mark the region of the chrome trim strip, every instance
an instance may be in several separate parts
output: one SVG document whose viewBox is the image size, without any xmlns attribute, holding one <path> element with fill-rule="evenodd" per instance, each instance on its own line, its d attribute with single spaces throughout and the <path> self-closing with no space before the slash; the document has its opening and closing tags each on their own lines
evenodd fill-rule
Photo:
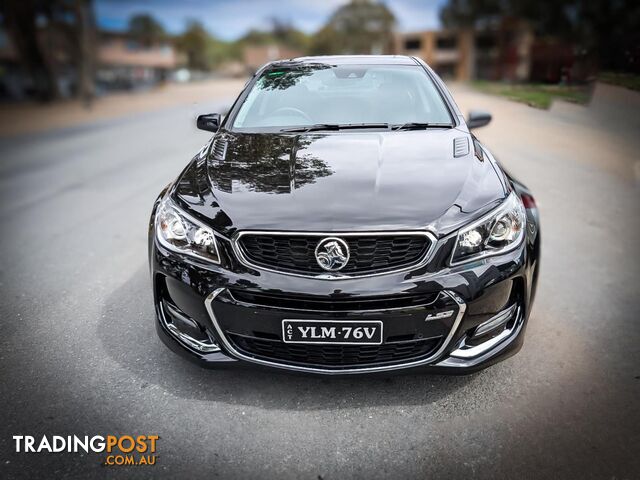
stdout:
<svg viewBox="0 0 640 480">
<path fill-rule="evenodd" d="M 337 370 L 293 365 L 260 359 L 245 355 L 237 351 L 227 339 L 214 314 L 211 304 L 219 294 L 227 289 L 223 287 L 215 290 L 205 298 L 205 306 L 218 335 L 226 351 L 236 358 L 250 362 L 263 365 L 297 371 L 310 372 L 332 375 L 367 373 L 388 371 L 419 366 L 427 364 L 440 356 L 446 349 L 458 328 L 466 310 L 466 304 L 459 296 L 454 293 L 447 290 L 442 291 L 448 295 L 459 305 L 459 310 L 453 325 L 449 333 L 438 350 L 433 354 L 426 358 L 410 362 L 374 367 L 353 368 L 349 369 Z"/>
<path fill-rule="evenodd" d="M 511 319 L 518 305 L 514 303 L 513 305 L 495 315 L 488 320 L 478 325 L 473 333 L 472 337 L 478 337 L 483 335 L 499 327 Z"/>
<path fill-rule="evenodd" d="M 417 343 L 429 341 L 433 340 L 437 338 L 442 338 L 439 336 L 432 336 L 430 337 L 424 337 L 417 339 L 386 342 L 386 345 L 399 345 L 413 343 Z M 243 334 L 235 332 L 227 331 L 227 333 L 236 336 L 251 339 L 253 340 L 258 339 L 262 341 L 271 342 L 281 342 L 281 340 L 276 340 L 276 339 L 256 337 L 251 335 Z"/>
<path fill-rule="evenodd" d="M 174 338 L 194 350 L 200 353 L 211 353 L 218 352 L 221 350 L 216 343 L 211 340 L 211 344 L 204 343 L 182 332 L 174 325 L 167 322 L 165 315 L 165 306 L 164 302 L 160 302 L 159 307 L 161 311 L 160 317 L 162 324 Z M 180 318 L 187 323 L 194 323 L 191 319 L 185 316 L 173 308 L 169 307 L 170 314 Z"/>
<path fill-rule="evenodd" d="M 489 351 L 513 334 L 518 328 L 518 322 L 511 328 L 505 330 L 496 336 L 476 346 L 467 347 L 465 343 L 466 337 L 464 337 L 457 349 L 450 353 L 450 357 L 465 359 L 477 357 Z"/>
<path fill-rule="evenodd" d="M 456 350 L 450 353 L 451 357 L 466 359 L 472 358 L 478 356 L 491 349 L 509 336 L 512 332 L 512 330 L 505 330 L 498 335 L 476 346 L 466 348 L 464 343 Z"/>
<path fill-rule="evenodd" d="M 485 361 L 498 354 L 503 350 L 507 348 L 511 343 L 517 339 L 524 325 L 524 316 L 521 309 L 518 309 L 516 323 L 509 331 L 509 335 L 501 338 L 501 341 L 494 344 L 489 349 L 485 349 L 485 351 L 477 356 L 472 358 L 461 358 L 453 355 L 457 350 L 453 352 L 447 357 L 436 364 L 435 367 L 443 367 L 466 368 L 473 367 Z M 464 342 L 464 338 L 460 344 L 461 346 Z"/>
<path fill-rule="evenodd" d="M 430 261 L 436 249 L 438 240 L 432 232 L 426 231 L 391 231 L 373 232 L 369 231 L 363 232 L 307 232 L 285 231 L 251 230 L 245 230 L 235 234 L 231 240 L 232 248 L 238 259 L 244 265 L 257 270 L 298 277 L 319 279 L 326 280 L 339 280 L 363 278 L 392 274 L 408 271 L 424 266 Z M 259 235 L 280 235 L 303 236 L 332 237 L 365 236 L 378 236 L 409 235 L 426 236 L 431 242 L 429 248 L 421 260 L 411 265 L 397 269 L 374 273 L 352 275 L 336 273 L 314 274 L 304 274 L 284 271 L 258 265 L 254 264 L 245 256 L 239 243 L 241 237 L 248 234 Z"/>
<path fill-rule="evenodd" d="M 311 309 L 274 306 L 265 305 L 257 303 L 251 305 L 267 309 L 285 310 L 296 311 L 311 312 L 334 313 L 371 313 L 392 311 L 424 308 L 434 304 L 440 297 L 440 292 L 433 301 L 409 306 L 396 307 L 373 309 L 345 310 L 333 310 Z M 228 295 L 237 303 L 244 304 L 248 303 L 234 297 L 231 291 L 227 291 Z"/>
</svg>

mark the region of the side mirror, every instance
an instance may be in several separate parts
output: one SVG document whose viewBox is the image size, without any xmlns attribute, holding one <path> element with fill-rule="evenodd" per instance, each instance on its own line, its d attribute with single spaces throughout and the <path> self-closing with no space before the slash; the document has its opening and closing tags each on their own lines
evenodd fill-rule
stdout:
<svg viewBox="0 0 640 480">
<path fill-rule="evenodd" d="M 467 125 L 469 129 L 473 129 L 485 126 L 491 122 L 492 116 L 489 112 L 477 110 L 473 110 L 469 112 L 467 120 Z"/>
<path fill-rule="evenodd" d="M 219 128 L 221 122 L 221 118 L 220 114 L 214 113 L 212 114 L 199 115 L 197 118 L 197 128 L 203 130 L 213 132 L 217 132 Z"/>
</svg>

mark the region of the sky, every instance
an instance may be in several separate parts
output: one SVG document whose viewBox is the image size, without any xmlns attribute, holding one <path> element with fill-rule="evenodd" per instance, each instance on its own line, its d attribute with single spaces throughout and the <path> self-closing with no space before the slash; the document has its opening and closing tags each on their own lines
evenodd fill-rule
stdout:
<svg viewBox="0 0 640 480">
<path fill-rule="evenodd" d="M 323 26 L 333 11 L 349 0 L 180 0 L 94 0 L 98 25 L 102 28 L 110 30 L 125 30 L 129 19 L 132 15 L 140 13 L 150 13 L 171 33 L 181 33 L 189 19 L 196 19 L 202 22 L 210 33 L 223 40 L 235 40 L 252 28 L 269 29 L 269 19 L 276 17 L 281 20 L 290 21 L 295 27 L 308 33 L 313 33 Z M 396 17 L 399 30 L 405 32 L 438 28 L 440 23 L 438 15 L 440 8 L 447 0 L 384 0 Z"/>
</svg>

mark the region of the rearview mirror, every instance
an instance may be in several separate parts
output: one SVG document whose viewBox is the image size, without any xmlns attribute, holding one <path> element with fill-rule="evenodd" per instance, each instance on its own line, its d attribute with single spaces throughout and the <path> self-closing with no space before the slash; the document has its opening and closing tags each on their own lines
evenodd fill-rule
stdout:
<svg viewBox="0 0 640 480">
<path fill-rule="evenodd" d="M 471 129 L 482 127 L 490 123 L 492 119 L 492 116 L 489 112 L 477 110 L 473 110 L 468 113 L 467 124 L 468 128 Z"/>
<path fill-rule="evenodd" d="M 197 128 L 203 130 L 213 132 L 217 132 L 219 128 L 221 120 L 220 114 L 214 113 L 210 114 L 200 115 L 197 118 Z"/>
</svg>

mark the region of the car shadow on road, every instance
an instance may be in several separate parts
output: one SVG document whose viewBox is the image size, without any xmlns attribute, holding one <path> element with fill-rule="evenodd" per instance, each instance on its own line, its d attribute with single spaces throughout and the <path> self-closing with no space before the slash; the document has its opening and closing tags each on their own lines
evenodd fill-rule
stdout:
<svg viewBox="0 0 640 480">
<path fill-rule="evenodd" d="M 409 373 L 378 374 L 374 376 L 323 376 L 237 366 L 208 369 L 201 368 L 170 351 L 157 337 L 148 269 L 142 265 L 137 272 L 107 298 L 97 334 L 109 356 L 130 373 L 131 379 L 143 389 L 155 385 L 162 390 L 179 397 L 277 409 L 307 410 L 348 408 L 387 405 L 393 406 L 430 404 L 449 396 L 461 389 L 472 389 L 486 373 L 463 376 L 449 376 Z M 140 358 L 147 358 L 141 363 Z"/>
</svg>

